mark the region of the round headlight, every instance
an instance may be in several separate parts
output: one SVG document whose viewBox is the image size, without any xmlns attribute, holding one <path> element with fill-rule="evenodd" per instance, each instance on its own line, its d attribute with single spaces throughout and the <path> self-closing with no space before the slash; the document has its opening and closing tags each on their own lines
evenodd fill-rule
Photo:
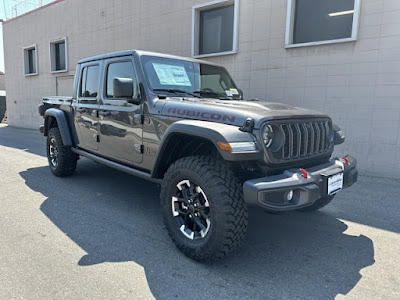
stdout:
<svg viewBox="0 0 400 300">
<path fill-rule="evenodd" d="M 271 126 L 269 125 L 268 125 L 263 128 L 262 136 L 263 140 L 263 141 L 266 147 L 270 147 L 273 141 L 274 137 L 274 132 Z"/>
</svg>

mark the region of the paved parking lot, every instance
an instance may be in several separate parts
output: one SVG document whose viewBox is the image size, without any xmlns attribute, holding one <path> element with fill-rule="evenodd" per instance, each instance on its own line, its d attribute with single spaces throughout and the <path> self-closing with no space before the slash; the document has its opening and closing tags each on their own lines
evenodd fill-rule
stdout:
<svg viewBox="0 0 400 300">
<path fill-rule="evenodd" d="M 331 299 L 335 298 L 364 299 L 400 299 L 400 181 L 361 176 L 357 185 L 339 194 L 329 206 L 317 213 L 307 214 L 297 212 L 273 215 L 257 210 L 250 210 L 249 233 L 244 246 L 224 260 L 211 264 L 202 264 L 191 261 L 178 251 L 166 233 L 158 207 L 159 186 L 84 159 L 80 160 L 76 174 L 68 178 L 56 178 L 50 174 L 45 156 L 45 139 L 36 131 L 12 128 L 0 125 L 0 299 L 139 299 L 155 298 L 160 299 Z"/>
</svg>

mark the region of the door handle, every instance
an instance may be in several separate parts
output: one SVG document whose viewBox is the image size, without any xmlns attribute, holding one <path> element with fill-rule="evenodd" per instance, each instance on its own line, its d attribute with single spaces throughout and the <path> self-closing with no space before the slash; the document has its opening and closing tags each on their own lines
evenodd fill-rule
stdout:
<svg viewBox="0 0 400 300">
<path fill-rule="evenodd" d="M 104 116 L 111 116 L 111 112 L 107 111 L 101 111 L 100 110 L 99 115 Z"/>
</svg>

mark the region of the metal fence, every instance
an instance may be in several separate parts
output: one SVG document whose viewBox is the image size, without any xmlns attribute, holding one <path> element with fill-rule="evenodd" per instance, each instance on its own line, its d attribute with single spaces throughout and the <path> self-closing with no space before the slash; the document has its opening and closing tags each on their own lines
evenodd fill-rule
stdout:
<svg viewBox="0 0 400 300">
<path fill-rule="evenodd" d="M 13 18 L 26 13 L 34 9 L 38 8 L 51 2 L 56 1 L 54 0 L 14 0 L 10 1 L 2 0 L 0 3 L 3 7 L 1 8 L 4 9 L 4 19 L 6 19 Z M 2 17 L 1 14 L 0 17 Z"/>
</svg>

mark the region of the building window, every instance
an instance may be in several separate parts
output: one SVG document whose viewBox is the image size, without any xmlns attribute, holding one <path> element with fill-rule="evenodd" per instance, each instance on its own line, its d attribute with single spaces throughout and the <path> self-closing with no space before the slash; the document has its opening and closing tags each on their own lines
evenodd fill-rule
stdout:
<svg viewBox="0 0 400 300">
<path fill-rule="evenodd" d="M 354 41 L 357 39 L 358 25 L 360 6 L 360 0 L 317 0 L 288 0 L 287 24 L 286 33 L 286 47 L 291 47 L 306 46 L 341 42 Z"/>
<path fill-rule="evenodd" d="M 38 46 L 34 45 L 33 46 L 27 47 L 23 49 L 24 57 L 24 75 L 27 76 L 36 75 L 38 74 L 37 57 L 37 47 Z"/>
<path fill-rule="evenodd" d="M 65 72 L 68 70 L 67 65 L 68 67 L 67 52 L 67 43 L 65 38 L 63 38 L 63 39 L 51 42 L 50 45 L 50 53 L 51 71 L 52 73 L 59 72 Z"/>
<path fill-rule="evenodd" d="M 98 65 L 94 65 L 92 66 L 84 67 L 82 71 L 81 81 L 80 94 L 81 97 L 92 98 L 96 98 L 98 94 L 99 84 L 99 71 L 100 69 Z"/>
<path fill-rule="evenodd" d="M 192 56 L 197 57 L 203 57 L 236 53 L 237 49 L 238 18 L 239 0 L 219 0 L 193 6 L 193 21 L 192 44 Z"/>
</svg>

